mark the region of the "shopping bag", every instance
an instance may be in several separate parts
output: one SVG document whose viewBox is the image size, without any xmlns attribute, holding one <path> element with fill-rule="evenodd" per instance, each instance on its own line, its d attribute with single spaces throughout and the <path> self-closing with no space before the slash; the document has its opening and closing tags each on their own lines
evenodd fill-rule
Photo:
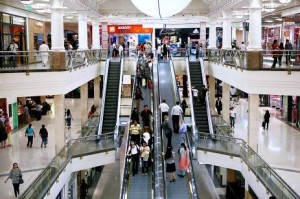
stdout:
<svg viewBox="0 0 300 199">
<path fill-rule="evenodd" d="M 152 80 L 149 79 L 148 82 L 148 88 L 151 89 L 153 88 L 153 85 Z"/>
<path fill-rule="evenodd" d="M 263 120 L 262 125 L 262 127 L 265 128 L 265 122 Z"/>
<path fill-rule="evenodd" d="M 145 87 L 146 85 L 146 79 L 144 77 L 142 80 L 142 86 Z"/>
</svg>

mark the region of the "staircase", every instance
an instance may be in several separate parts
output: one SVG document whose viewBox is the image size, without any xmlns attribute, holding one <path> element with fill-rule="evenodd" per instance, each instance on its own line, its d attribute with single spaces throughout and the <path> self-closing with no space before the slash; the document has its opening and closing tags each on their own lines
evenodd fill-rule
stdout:
<svg viewBox="0 0 300 199">
<path fill-rule="evenodd" d="M 196 125 L 199 132 L 204 132 L 209 133 L 209 127 L 208 123 L 207 112 L 206 107 L 194 106 L 194 110 L 195 120 Z M 201 71 L 201 67 L 200 62 L 194 62 L 190 61 L 189 64 L 190 75 L 191 85 L 195 86 L 198 90 L 200 93 L 203 86 L 203 79 Z"/>
<path fill-rule="evenodd" d="M 118 93 L 119 95 L 119 89 L 120 69 L 120 62 L 110 62 L 108 74 L 107 86 L 106 93 L 105 104 L 104 111 L 104 115 L 102 123 L 102 131 L 103 135 L 104 133 L 113 132 L 116 124 L 117 114 L 118 102 L 119 98 Z"/>
</svg>

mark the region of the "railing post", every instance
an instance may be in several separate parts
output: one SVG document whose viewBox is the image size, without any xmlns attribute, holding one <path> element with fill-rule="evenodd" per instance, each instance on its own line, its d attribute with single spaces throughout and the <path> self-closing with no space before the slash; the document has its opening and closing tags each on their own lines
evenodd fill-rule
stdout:
<svg viewBox="0 0 300 199">
<path fill-rule="evenodd" d="M 245 65 L 247 69 L 258 70 L 263 68 L 263 62 L 262 51 L 247 51 L 246 54 L 246 63 Z"/>
</svg>

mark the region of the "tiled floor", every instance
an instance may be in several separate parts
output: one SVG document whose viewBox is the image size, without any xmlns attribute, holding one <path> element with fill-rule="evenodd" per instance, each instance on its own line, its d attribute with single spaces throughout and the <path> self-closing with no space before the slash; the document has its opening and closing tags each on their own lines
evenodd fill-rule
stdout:
<svg viewBox="0 0 300 199">
<path fill-rule="evenodd" d="M 34 180 L 50 162 L 55 155 L 55 131 L 53 130 L 55 125 L 54 120 L 54 112 L 52 111 L 47 115 L 42 117 L 42 120 L 32 122 L 33 127 L 37 136 L 34 139 L 32 148 L 26 148 L 27 140 L 24 136 L 25 130 L 27 126 L 20 129 L 12 135 L 13 139 L 13 146 L 8 148 L 0 149 L 0 186 L 1 198 L 5 199 L 14 198 L 13 189 L 11 181 L 9 181 L 5 184 L 4 182 L 14 162 L 18 162 L 19 166 L 23 173 L 24 179 L 24 183 L 20 187 L 20 191 L 23 192 Z M 73 139 L 79 137 L 78 131 L 80 130 L 81 126 L 81 122 L 80 99 L 65 99 L 65 108 L 70 108 L 74 119 L 72 122 L 72 128 L 69 130 L 65 128 L 67 139 Z M 45 124 L 49 134 L 48 143 L 49 141 L 47 148 L 40 148 L 41 140 L 38 134 L 39 130 L 42 124 Z M 89 108 L 92 104 L 92 99 L 89 99 Z M 52 104 L 52 100 L 50 98 L 49 103 Z M 51 107 L 54 108 L 53 104 Z"/>
<path fill-rule="evenodd" d="M 269 130 L 263 130 L 263 128 L 259 128 L 258 132 L 254 132 L 251 139 L 256 139 L 258 144 L 258 153 L 270 166 L 275 168 L 279 175 L 295 190 L 300 194 L 300 188 L 299 184 L 300 176 L 300 132 L 292 127 L 289 126 L 275 117 L 275 110 L 271 108 L 266 107 L 262 107 L 257 110 L 260 112 L 260 126 L 263 119 L 264 110 L 269 109 L 271 114 Z M 248 102 L 244 99 L 240 99 L 240 103 L 236 106 L 237 116 L 236 125 L 234 131 L 234 136 L 240 138 L 247 140 L 248 111 Z"/>
</svg>

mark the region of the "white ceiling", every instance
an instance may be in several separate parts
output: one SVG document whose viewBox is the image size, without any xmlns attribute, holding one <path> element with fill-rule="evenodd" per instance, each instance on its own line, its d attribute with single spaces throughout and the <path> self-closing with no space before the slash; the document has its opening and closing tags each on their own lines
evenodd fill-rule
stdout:
<svg viewBox="0 0 300 199">
<path fill-rule="evenodd" d="M 72 0 L 64 0 L 65 12 L 65 22 L 76 22 L 78 13 L 80 11 L 87 11 L 89 19 L 97 19 L 100 21 L 106 21 L 112 24 L 149 24 L 147 25 L 156 24 L 166 24 L 189 25 L 194 26 L 198 24 L 202 21 L 206 21 L 208 20 L 207 16 L 211 10 L 215 9 L 218 6 L 224 4 L 228 0 L 194 0 L 181 12 L 172 17 L 165 19 L 155 19 L 140 12 L 131 2 L 131 0 L 80 0 L 90 8 L 85 7 L 78 3 L 76 3 Z M 233 11 L 233 18 L 235 22 L 240 22 L 245 21 L 249 18 L 248 14 L 249 0 L 238 0 L 223 8 Z M 274 12 L 263 12 L 263 16 L 272 15 L 286 9 L 300 5 L 300 0 L 294 0 L 287 5 L 283 4 L 280 4 L 278 0 L 263 0 L 263 7 L 268 8 L 271 4 L 280 6 L 276 7 Z M 24 5 L 18 0 L 0 0 L 0 5 L 2 4 L 25 10 L 24 9 Z M 32 0 L 35 2 L 30 6 L 34 7 L 38 4 L 46 8 L 48 4 L 49 9 L 51 0 Z M 50 18 L 50 13 L 42 13 L 38 12 L 33 8 L 31 12 L 34 12 L 47 17 L 45 18 Z M 212 15 L 216 17 L 222 17 L 222 11 L 217 11 Z M 96 10 L 97 14 L 92 12 Z M 239 15 L 239 18 L 235 17 Z"/>
</svg>

